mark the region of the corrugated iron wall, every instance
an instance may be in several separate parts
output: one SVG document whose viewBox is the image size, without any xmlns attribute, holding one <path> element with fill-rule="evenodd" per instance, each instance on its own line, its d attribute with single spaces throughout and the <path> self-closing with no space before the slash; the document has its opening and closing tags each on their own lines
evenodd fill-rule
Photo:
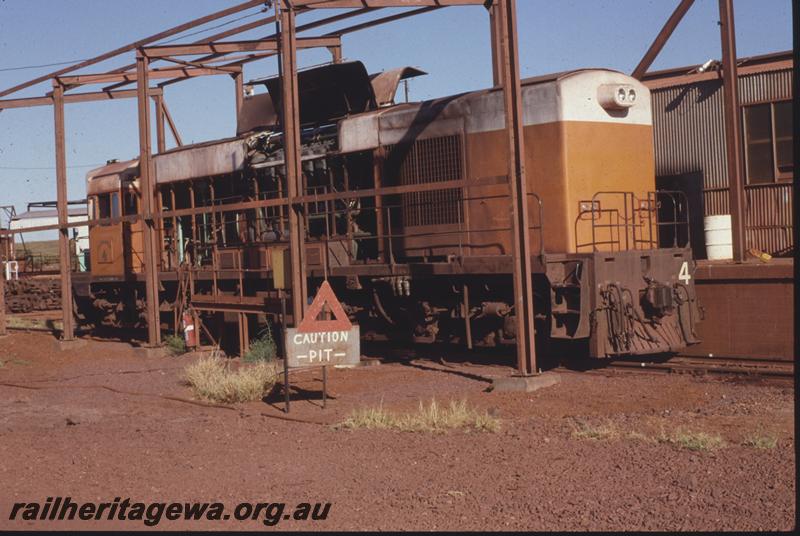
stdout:
<svg viewBox="0 0 800 536">
<path fill-rule="evenodd" d="M 792 98 L 792 71 L 789 69 L 786 70 L 767 72 L 743 76 L 739 77 L 739 91 L 741 104 L 746 105 L 759 102 L 770 101 L 784 100 Z"/>
<path fill-rule="evenodd" d="M 721 85 L 720 81 L 707 81 L 688 86 L 679 86 L 653 90 L 652 95 L 655 151 L 657 176 L 672 175 L 702 170 L 704 177 L 704 189 L 723 187 L 727 187 L 727 170 L 724 140 L 724 126 Z"/>
<path fill-rule="evenodd" d="M 656 164 L 656 175 L 662 176 L 703 171 L 705 215 L 728 214 L 728 184 L 721 80 L 712 80 L 692 84 L 661 88 L 652 91 Z M 779 182 L 773 184 L 745 185 L 746 201 L 747 247 L 755 247 L 773 253 L 788 249 L 793 246 L 792 225 L 792 183 Z M 739 77 L 739 92 L 742 105 L 792 99 L 792 70 L 786 69 L 747 75 Z"/>
</svg>

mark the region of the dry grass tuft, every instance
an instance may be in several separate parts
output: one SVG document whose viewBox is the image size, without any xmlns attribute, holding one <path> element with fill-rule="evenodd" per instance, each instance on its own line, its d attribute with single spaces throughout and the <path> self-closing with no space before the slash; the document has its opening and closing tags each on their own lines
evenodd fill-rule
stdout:
<svg viewBox="0 0 800 536">
<path fill-rule="evenodd" d="M 604 440 L 611 440 L 618 439 L 620 435 L 618 430 L 612 423 L 608 422 L 598 425 L 594 425 L 581 420 L 575 421 L 572 433 L 573 438 L 581 439 Z"/>
<path fill-rule="evenodd" d="M 254 364 L 244 364 L 235 370 L 231 370 L 229 362 L 219 356 L 215 349 L 211 354 L 186 367 L 185 371 L 187 380 L 191 386 L 196 396 L 211 401 L 223 403 L 231 403 L 252 401 L 261 399 L 275 384 L 279 371 L 277 365 L 273 362 L 260 361 Z"/>
<path fill-rule="evenodd" d="M 751 436 L 746 439 L 743 443 L 743 445 L 748 447 L 760 449 L 774 449 L 777 445 L 777 438 L 773 436 Z"/>
<path fill-rule="evenodd" d="M 725 442 L 721 436 L 702 432 L 679 430 L 672 435 L 667 435 L 662 431 L 661 435 L 658 440 L 662 443 L 667 443 L 675 445 L 685 449 L 697 451 L 708 451 L 717 449 L 725 446 Z"/>
<path fill-rule="evenodd" d="M 724 447 L 726 443 L 721 436 L 699 431 L 692 431 L 680 429 L 668 434 L 662 426 L 659 436 L 652 436 L 635 430 L 624 432 L 612 423 L 608 421 L 600 424 L 593 424 L 576 418 L 573 425 L 572 437 L 577 439 L 608 440 L 624 439 L 646 443 L 659 443 L 673 445 L 684 449 L 696 451 L 709 451 Z M 758 444 L 768 445 L 768 442 L 764 441 Z M 757 441 L 753 440 L 752 446 L 756 445 Z M 771 448 L 767 446 L 761 448 Z"/>
<path fill-rule="evenodd" d="M 450 429 L 464 429 L 483 432 L 497 432 L 500 427 L 500 421 L 486 412 L 473 409 L 464 401 L 451 401 L 447 407 L 443 407 L 433 399 L 426 407 L 421 401 L 418 410 L 412 413 L 398 414 L 387 412 L 381 405 L 377 407 L 354 410 L 346 420 L 339 424 L 335 428 L 354 429 L 362 428 L 371 429 L 386 429 L 411 432 L 443 432 Z"/>
<path fill-rule="evenodd" d="M 640 432 L 636 431 L 632 431 L 627 433 L 625 437 L 630 440 L 642 442 L 647 443 L 656 443 L 657 441 L 656 439 L 650 436 Z"/>
<path fill-rule="evenodd" d="M 9 364 L 23 366 L 28 366 L 32 364 L 32 361 L 25 359 L 15 358 L 4 361 L 0 359 L 0 368 L 4 368 L 6 364 Z"/>
</svg>

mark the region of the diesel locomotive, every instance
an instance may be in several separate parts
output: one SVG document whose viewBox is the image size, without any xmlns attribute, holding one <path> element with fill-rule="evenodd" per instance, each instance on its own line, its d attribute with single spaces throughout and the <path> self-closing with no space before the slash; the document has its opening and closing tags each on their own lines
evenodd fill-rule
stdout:
<svg viewBox="0 0 800 536">
<path fill-rule="evenodd" d="M 357 61 L 323 66 L 299 72 L 303 186 L 301 195 L 309 294 L 327 277 L 352 321 L 360 325 L 363 338 L 489 346 L 515 343 L 511 245 L 511 208 L 502 89 L 494 88 L 420 102 L 394 102 L 400 81 L 425 73 L 408 67 L 372 75 Z M 522 80 L 522 101 L 537 345 L 567 345 L 583 355 L 599 358 L 676 352 L 697 341 L 694 329 L 699 318 L 693 278 L 695 264 L 688 243 L 685 201 L 678 192 L 655 191 L 653 132 L 649 90 L 635 79 L 608 69 L 586 69 Z M 281 78 L 251 81 L 254 94 L 244 99 L 233 138 L 173 148 L 153 156 L 158 207 L 157 242 L 162 329 L 177 329 L 181 315 L 190 309 L 209 339 L 225 338 L 238 322 L 240 346 L 268 320 L 273 327 L 288 319 L 278 299 L 287 285 L 289 234 L 281 123 Z M 87 174 L 87 193 L 93 218 L 113 218 L 90 228 L 91 271 L 74 277 L 78 313 L 82 322 L 120 327 L 142 325 L 144 291 L 142 222 L 120 217 L 139 214 L 141 203 L 137 160 L 108 164 Z"/>
</svg>

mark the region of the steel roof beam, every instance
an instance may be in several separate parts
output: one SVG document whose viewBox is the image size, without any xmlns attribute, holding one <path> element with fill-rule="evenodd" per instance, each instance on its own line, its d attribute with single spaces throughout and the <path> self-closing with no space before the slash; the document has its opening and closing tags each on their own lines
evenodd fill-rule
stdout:
<svg viewBox="0 0 800 536">
<path fill-rule="evenodd" d="M 65 85 L 75 85 L 73 86 L 123 81 L 130 82 L 136 82 L 138 77 L 137 73 L 129 73 L 110 73 L 90 74 L 62 77 L 58 77 L 56 80 Z M 170 68 L 149 70 L 148 78 L 155 79 L 182 77 L 192 77 L 225 74 L 231 74 L 227 72 L 223 72 L 218 68 L 193 68 L 184 67 L 180 68 Z"/>
<path fill-rule="evenodd" d="M 252 54 L 238 57 L 236 61 L 229 62 L 217 68 L 225 69 L 243 65 L 257 60 L 276 56 L 278 52 L 268 52 L 270 53 Z M 185 80 L 189 77 L 178 77 L 159 83 L 157 87 L 162 88 Z M 229 73 L 233 76 L 239 73 Z"/>
<path fill-rule="evenodd" d="M 163 60 L 172 63 L 180 64 L 185 66 L 206 69 L 216 69 L 222 74 L 229 74 L 234 75 L 240 73 L 241 69 L 232 68 L 226 65 L 217 66 L 185 60 L 169 57 L 164 57 Z"/>
<path fill-rule="evenodd" d="M 325 37 L 339 36 L 387 23 L 432 11 L 439 9 L 441 7 L 425 7 L 419 9 L 389 16 L 377 19 L 348 27 L 325 34 Z M 303 25 L 297 27 L 297 31 L 303 31 L 367 13 L 374 10 L 370 8 L 365 8 L 357 10 L 316 21 Z M 276 52 L 258 55 L 255 54 L 242 57 L 236 59 L 239 60 L 225 65 L 240 65 L 261 59 L 275 56 Z M 195 63 L 199 65 L 203 65 L 207 62 L 220 57 L 220 54 L 213 54 L 196 60 Z M 159 87 L 164 87 L 187 79 L 183 77 L 160 83 Z M 276 37 L 274 34 L 263 39 L 272 39 Z M 382 8 L 373 8 L 376 10 Z"/>
<path fill-rule="evenodd" d="M 119 91 L 105 91 L 81 93 L 63 96 L 65 104 L 74 103 L 87 102 L 133 98 L 137 96 L 136 90 L 123 90 Z M 53 97 L 44 96 L 40 97 L 0 100 L 0 110 L 5 109 L 22 108 L 53 105 Z M 163 91 L 159 88 L 150 88 L 150 96 L 157 96 L 162 95 Z"/>
<path fill-rule="evenodd" d="M 490 6 L 494 4 L 497 0 L 293 0 L 289 3 L 288 0 L 281 0 L 285 4 L 290 3 L 293 8 L 318 9 L 351 8 L 373 8 L 396 7 L 443 7 L 477 5 Z"/>
<path fill-rule="evenodd" d="M 239 52 L 260 51 L 277 51 L 279 46 L 276 39 L 261 40 L 181 45 L 169 45 L 145 47 L 140 49 L 142 55 L 152 59 L 168 56 L 211 54 L 226 54 Z M 308 48 L 340 46 L 341 40 L 335 37 L 310 37 L 297 39 L 297 49 Z"/>
<path fill-rule="evenodd" d="M 672 34 L 689 9 L 693 4 L 694 0 L 681 0 L 681 2 L 676 8 L 663 27 L 631 75 L 634 79 L 641 80 Z"/>
<path fill-rule="evenodd" d="M 330 32 L 325 36 L 340 35 L 347 34 L 395 21 L 433 11 L 440 9 L 443 6 L 435 6 L 431 7 L 424 7 L 417 9 L 380 18 Z"/>
<path fill-rule="evenodd" d="M 336 22 L 375 11 L 382 8 L 362 8 L 307 23 L 303 25 L 297 26 L 297 32 L 305 31 Z M 238 61 L 228 65 L 241 65 L 265 58 L 274 56 L 275 52 L 261 55 L 250 55 L 244 58 L 237 58 Z M 203 63 L 220 58 L 222 54 L 215 53 L 196 59 L 196 63 Z M 184 80 L 187 78 L 176 78 L 159 84 L 159 87 L 164 87 Z M 103 89 L 112 89 L 126 85 L 127 81 L 109 86 Z M 271 34 L 261 39 L 272 39 L 277 38 L 277 34 Z M 270 22 L 274 22 L 275 17 L 269 17 Z M 223 58 L 217 61 L 225 61 Z M 302 10 L 297 11 L 302 12 Z"/>
<path fill-rule="evenodd" d="M 249 0 L 243 3 L 193 20 L 148 37 L 126 45 L 71 66 L 49 73 L 7 89 L 0 92 L 0 97 L 16 92 L 20 90 L 62 75 L 96 64 L 124 53 L 195 27 L 262 4 L 264 0 Z"/>
<path fill-rule="evenodd" d="M 271 16 L 242 25 L 194 42 L 193 44 L 199 44 L 208 43 L 247 31 L 274 22 L 276 17 Z M 133 63 L 111 71 L 112 73 L 129 71 L 130 70 L 135 70 L 137 64 Z M 121 82 L 102 88 L 105 90 L 112 90 L 127 85 L 127 82 Z M 218 57 L 216 54 L 214 57 Z M 184 80 L 182 78 L 178 80 Z"/>
</svg>

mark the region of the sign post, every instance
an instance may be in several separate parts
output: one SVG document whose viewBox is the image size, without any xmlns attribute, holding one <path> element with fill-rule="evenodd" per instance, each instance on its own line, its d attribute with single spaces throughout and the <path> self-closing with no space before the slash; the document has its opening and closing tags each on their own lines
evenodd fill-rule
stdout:
<svg viewBox="0 0 800 536">
<path fill-rule="evenodd" d="M 360 335 L 359 326 L 351 323 L 327 280 L 325 279 L 301 323 L 295 328 L 286 328 L 285 333 L 285 363 L 287 368 L 300 368 L 323 367 L 323 407 L 326 407 L 327 391 L 327 366 L 343 364 L 356 364 L 360 362 Z M 318 320 L 317 318 L 322 312 L 326 304 L 334 318 L 329 320 Z"/>
<path fill-rule="evenodd" d="M 279 249 L 275 248 L 271 250 L 271 263 L 273 270 L 273 282 L 274 288 L 278 290 L 281 303 L 281 321 L 284 345 L 284 357 L 286 352 L 286 318 L 287 314 L 286 303 L 286 294 L 285 289 L 290 286 L 291 278 L 286 279 L 286 268 L 290 266 L 290 261 L 288 254 L 288 249 Z M 290 410 L 289 375 L 288 360 L 284 358 L 284 378 L 283 387 L 285 398 L 286 413 L 288 414 Z"/>
<path fill-rule="evenodd" d="M 284 358 L 284 379 L 283 388 L 285 396 L 285 401 L 286 413 L 288 414 L 290 410 L 289 380 L 288 360 Z M 284 334 L 284 340 L 285 342 L 286 322 L 286 297 L 283 289 L 280 289 L 281 309 L 282 314 L 281 318 Z M 286 352 L 286 346 L 284 341 L 284 355 Z"/>
</svg>

